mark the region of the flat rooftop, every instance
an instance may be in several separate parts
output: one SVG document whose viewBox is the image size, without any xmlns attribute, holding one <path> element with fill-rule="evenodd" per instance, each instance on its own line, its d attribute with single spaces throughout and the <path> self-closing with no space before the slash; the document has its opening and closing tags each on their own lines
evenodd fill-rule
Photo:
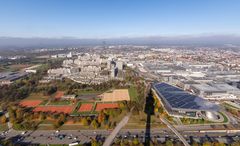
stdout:
<svg viewBox="0 0 240 146">
<path fill-rule="evenodd" d="M 172 107 L 170 108 L 175 108 L 181 110 L 181 109 L 190 110 L 211 111 L 216 111 L 218 110 L 218 106 L 217 105 L 206 100 L 198 96 L 194 95 L 191 94 L 181 89 L 174 86 L 170 85 L 166 83 L 156 83 L 158 84 L 154 84 L 153 86 L 158 95 L 166 102 Z"/>
<path fill-rule="evenodd" d="M 213 86 L 207 85 L 209 84 L 203 83 L 205 84 L 193 84 L 192 86 L 199 90 L 207 92 L 220 92 L 221 90 Z"/>
<path fill-rule="evenodd" d="M 213 83 L 211 84 L 193 84 L 192 86 L 199 90 L 203 91 L 214 92 L 233 91 L 240 91 L 238 88 L 232 86 L 225 83 Z"/>
<path fill-rule="evenodd" d="M 228 84 L 224 83 L 216 83 L 218 84 L 214 84 L 212 85 L 220 90 L 227 91 L 240 91 L 239 89 Z"/>
</svg>

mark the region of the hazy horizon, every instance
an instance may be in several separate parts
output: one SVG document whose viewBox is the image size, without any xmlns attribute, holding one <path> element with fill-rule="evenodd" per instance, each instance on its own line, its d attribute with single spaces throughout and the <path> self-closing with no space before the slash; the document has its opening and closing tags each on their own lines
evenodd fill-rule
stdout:
<svg viewBox="0 0 240 146">
<path fill-rule="evenodd" d="M 202 35 L 190 36 L 185 35 L 181 36 L 160 36 L 138 37 L 132 37 L 110 38 L 76 38 L 72 37 L 54 38 L 42 38 L 38 37 L 32 38 L 7 37 L 0 37 L 0 49 L 13 48 L 20 48 L 45 47 L 76 47 L 84 45 L 103 45 L 103 41 L 106 45 L 176 45 L 199 46 L 221 46 L 226 45 L 235 46 L 233 45 L 239 46 L 240 44 L 240 36 L 236 35 Z"/>
</svg>

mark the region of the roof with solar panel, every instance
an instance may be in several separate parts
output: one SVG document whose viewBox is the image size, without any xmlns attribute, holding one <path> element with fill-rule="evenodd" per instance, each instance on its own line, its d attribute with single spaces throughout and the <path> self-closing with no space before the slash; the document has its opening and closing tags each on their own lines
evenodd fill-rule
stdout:
<svg viewBox="0 0 240 146">
<path fill-rule="evenodd" d="M 194 95 L 191 94 L 177 87 L 170 85 L 166 83 L 158 83 L 153 85 L 155 90 L 156 90 L 158 95 L 162 97 L 172 108 L 183 109 L 202 110 L 214 110 L 214 111 L 218 110 L 218 106 L 217 105 L 206 100 L 198 96 Z"/>
</svg>

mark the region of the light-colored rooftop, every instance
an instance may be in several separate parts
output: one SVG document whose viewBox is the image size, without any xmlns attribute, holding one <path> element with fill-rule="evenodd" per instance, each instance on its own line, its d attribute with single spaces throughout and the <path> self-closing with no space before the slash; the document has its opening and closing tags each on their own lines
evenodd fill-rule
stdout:
<svg viewBox="0 0 240 146">
<path fill-rule="evenodd" d="M 221 91 L 215 87 L 211 86 L 207 84 L 193 84 L 192 86 L 198 89 L 198 90 L 205 91 L 210 91 L 208 92 L 213 91 Z"/>
</svg>

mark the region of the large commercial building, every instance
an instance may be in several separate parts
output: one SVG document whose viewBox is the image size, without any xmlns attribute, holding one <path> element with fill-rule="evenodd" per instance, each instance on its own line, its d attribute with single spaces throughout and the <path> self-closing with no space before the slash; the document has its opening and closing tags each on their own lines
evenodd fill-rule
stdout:
<svg viewBox="0 0 240 146">
<path fill-rule="evenodd" d="M 4 73 L 0 73 L 0 85 L 8 85 L 19 79 L 26 77 L 29 73 L 25 72 L 2 72 Z"/>
<path fill-rule="evenodd" d="M 240 95 L 240 90 L 237 88 L 233 86 L 231 86 L 225 83 L 210 83 L 206 84 L 207 83 L 203 84 L 192 84 L 190 87 L 193 92 L 200 96 L 210 100 L 230 100 L 239 99 Z"/>
<path fill-rule="evenodd" d="M 217 120 L 220 118 L 218 112 L 217 114 L 218 109 L 218 106 L 202 98 L 195 95 L 193 95 L 181 89 L 166 83 L 157 83 L 153 85 L 153 91 L 165 109 L 166 111 L 170 116 L 181 117 L 202 118 L 210 120 Z"/>
</svg>

